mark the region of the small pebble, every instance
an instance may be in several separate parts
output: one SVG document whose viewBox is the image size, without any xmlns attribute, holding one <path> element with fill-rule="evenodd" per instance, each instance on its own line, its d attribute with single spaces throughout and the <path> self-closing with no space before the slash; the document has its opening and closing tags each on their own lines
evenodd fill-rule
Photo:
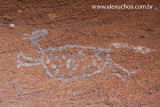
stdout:
<svg viewBox="0 0 160 107">
<path fill-rule="evenodd" d="M 14 24 L 9 24 L 10 29 L 11 28 L 14 28 Z"/>
<path fill-rule="evenodd" d="M 22 10 L 18 10 L 18 13 L 22 13 Z"/>
</svg>

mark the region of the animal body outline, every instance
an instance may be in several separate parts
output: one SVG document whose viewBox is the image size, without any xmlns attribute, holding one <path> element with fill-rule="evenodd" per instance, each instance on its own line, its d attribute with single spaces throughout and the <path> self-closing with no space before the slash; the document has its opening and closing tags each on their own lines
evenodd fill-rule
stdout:
<svg viewBox="0 0 160 107">
<path fill-rule="evenodd" d="M 53 78 L 63 82 L 67 82 L 81 79 L 82 78 L 90 77 L 103 71 L 106 66 L 108 66 L 111 70 L 113 75 L 117 76 L 118 77 L 124 82 L 126 82 L 126 79 L 120 74 L 116 71 L 114 70 L 113 66 L 117 67 L 118 68 L 124 72 L 127 73 L 127 76 L 131 77 L 132 74 L 136 72 L 134 71 L 130 71 L 125 68 L 121 66 L 110 58 L 110 54 L 111 50 L 114 45 L 112 44 L 109 45 L 108 49 L 106 49 L 98 47 L 92 47 L 76 45 L 67 45 L 56 47 L 50 47 L 46 49 L 41 48 L 40 44 L 38 42 L 44 38 L 44 37 L 48 35 L 48 31 L 45 29 L 41 29 L 43 30 L 37 30 L 33 31 L 31 36 L 27 34 L 23 34 L 27 37 L 25 37 L 21 40 L 31 40 L 31 42 L 36 49 L 41 55 L 41 57 L 36 59 L 31 58 L 24 55 L 21 50 L 19 50 L 19 54 L 17 56 L 18 59 L 17 62 L 18 63 L 17 68 L 21 67 L 22 66 L 29 66 L 42 65 L 44 68 L 47 74 L 51 77 L 53 77 Z M 52 74 L 48 68 L 46 63 L 50 64 L 50 60 L 49 59 L 47 63 L 44 59 L 46 51 L 62 51 L 67 49 L 70 48 L 82 49 L 89 50 L 96 50 L 107 53 L 106 60 L 103 64 L 102 67 L 97 70 L 87 74 L 83 73 L 79 75 L 74 76 L 70 78 L 65 78 L 65 75 L 61 76 L 62 77 L 58 77 L 54 74 L 56 73 Z M 30 62 L 25 63 L 18 58 L 22 58 Z M 68 66 L 67 66 L 67 63 L 65 67 L 70 67 L 68 62 Z M 70 60 L 67 61 L 69 62 Z M 52 65 L 54 68 L 53 64 Z M 94 61 L 93 62 L 94 64 Z"/>
</svg>

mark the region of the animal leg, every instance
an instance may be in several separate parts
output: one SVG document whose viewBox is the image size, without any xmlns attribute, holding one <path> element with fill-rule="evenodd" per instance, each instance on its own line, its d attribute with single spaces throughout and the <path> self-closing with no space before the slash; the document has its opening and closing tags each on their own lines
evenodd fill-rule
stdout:
<svg viewBox="0 0 160 107">
<path fill-rule="evenodd" d="M 130 71 L 125 68 L 121 66 L 115 62 L 110 58 L 109 59 L 109 60 L 112 64 L 120 69 L 128 74 L 129 77 L 131 77 L 131 74 L 135 73 L 135 71 Z"/>
<path fill-rule="evenodd" d="M 111 70 L 112 71 L 112 75 L 114 75 L 118 77 L 124 82 L 126 82 L 126 81 L 123 77 L 123 76 L 119 74 L 119 73 L 115 71 L 111 65 L 112 64 L 108 64 L 108 66 Z"/>
<path fill-rule="evenodd" d="M 17 54 L 17 58 L 22 57 L 22 58 L 28 60 L 26 61 L 31 61 L 38 62 L 41 60 L 39 59 L 35 59 L 28 57 L 23 54 L 21 50 L 20 49 L 18 56 Z"/>
<path fill-rule="evenodd" d="M 38 62 L 40 63 L 25 63 L 19 60 L 16 62 L 18 63 L 17 68 L 20 68 L 22 66 L 31 66 L 40 65 L 42 63 Z"/>
</svg>

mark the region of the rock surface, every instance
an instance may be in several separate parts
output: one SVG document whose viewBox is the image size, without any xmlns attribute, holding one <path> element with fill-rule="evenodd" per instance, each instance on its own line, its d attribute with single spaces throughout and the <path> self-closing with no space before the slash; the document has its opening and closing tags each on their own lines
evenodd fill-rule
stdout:
<svg viewBox="0 0 160 107">
<path fill-rule="evenodd" d="M 48 0 L 1 0 L 0 3 L 0 56 L 0 107 L 40 107 L 63 106 L 96 106 L 94 107 L 106 106 L 110 107 L 115 106 L 138 106 L 156 107 L 160 106 L 160 37 L 160 10 L 159 12 L 160 4 L 159 0 L 149 0 L 151 1 L 137 0 L 124 2 L 124 0 L 118 1 L 112 1 L 105 0 L 101 1 L 95 0 Z M 57 47 L 70 44 L 105 48 L 106 50 L 111 43 L 122 43 L 127 44 L 133 47 L 134 46 L 146 47 L 155 50 L 147 53 L 136 52 L 129 48 L 114 48 L 111 52 L 111 58 L 120 65 L 130 70 L 137 71 L 130 77 L 125 77 L 126 81 L 125 83 L 120 79 L 118 77 L 111 74 L 111 70 L 107 67 L 101 72 L 91 77 L 69 82 L 62 82 L 48 76 L 45 71 L 42 65 L 27 67 L 23 67 L 17 68 L 17 56 L 19 53 L 20 48 L 24 55 L 34 58 L 40 58 L 41 54 L 35 49 L 30 40 L 21 40 L 25 37 L 24 34 L 28 34 L 31 35 L 34 30 L 43 29 L 43 28 L 48 30 L 48 36 L 39 42 L 42 48 L 45 49 L 49 47 Z M 145 10 L 95 10 L 90 8 L 94 4 L 151 4 L 157 9 Z M 15 25 L 12 29 L 8 28 L 8 24 L 12 23 Z M 125 75 L 121 70 L 114 68 L 118 72 Z"/>
</svg>

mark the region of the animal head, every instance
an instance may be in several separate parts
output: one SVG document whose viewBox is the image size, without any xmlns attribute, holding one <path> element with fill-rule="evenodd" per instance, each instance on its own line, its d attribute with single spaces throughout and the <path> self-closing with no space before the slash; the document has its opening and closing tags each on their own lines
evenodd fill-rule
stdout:
<svg viewBox="0 0 160 107">
<path fill-rule="evenodd" d="M 36 30 L 32 32 L 32 35 L 26 34 L 24 34 L 25 37 L 21 40 L 26 40 L 30 39 L 30 40 L 38 42 L 39 41 L 44 38 L 44 37 L 48 35 L 48 31 L 46 29 L 42 29 L 40 30 Z"/>
</svg>

